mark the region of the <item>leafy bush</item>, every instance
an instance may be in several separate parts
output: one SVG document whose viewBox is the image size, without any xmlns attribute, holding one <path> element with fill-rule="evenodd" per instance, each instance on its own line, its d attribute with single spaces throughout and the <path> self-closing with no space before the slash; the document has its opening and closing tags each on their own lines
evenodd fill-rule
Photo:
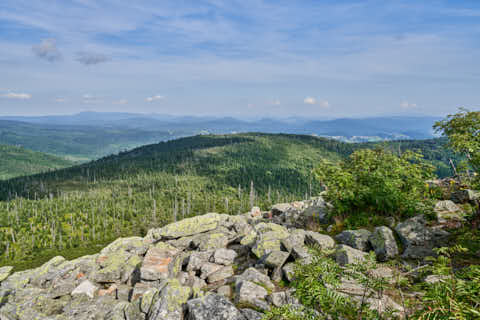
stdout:
<svg viewBox="0 0 480 320">
<path fill-rule="evenodd" d="M 389 215 L 410 216 L 429 207 L 420 205 L 431 196 L 425 180 L 433 177 L 433 167 L 424 162 L 420 154 L 412 152 L 406 152 L 402 155 L 398 156 L 388 151 L 381 149 L 356 151 L 344 161 L 336 165 L 324 160 L 315 171 L 316 176 L 326 188 L 326 197 L 334 206 L 337 214 L 345 216 L 349 214 L 362 213 L 366 212 L 385 216 Z"/>
<path fill-rule="evenodd" d="M 375 254 L 370 254 L 365 261 L 342 268 L 333 260 L 327 256 L 328 252 L 315 252 L 312 263 L 308 264 L 297 263 L 295 270 L 295 279 L 292 283 L 296 296 L 304 307 L 294 306 L 284 306 L 280 308 L 273 308 L 264 319 L 271 320 L 323 319 L 380 319 L 393 317 L 392 313 L 388 312 L 381 314 L 376 310 L 372 310 L 367 302 L 370 297 L 381 297 L 387 284 L 385 278 L 369 275 L 368 271 L 376 268 Z M 364 287 L 363 299 L 359 301 L 350 298 L 337 291 L 343 280 L 353 280 Z"/>
<path fill-rule="evenodd" d="M 431 284 L 427 284 L 426 294 L 424 295 L 422 308 L 416 314 L 416 318 L 421 320 L 440 319 L 480 319 L 480 266 L 476 265 L 472 265 L 457 272 L 454 272 L 452 261 L 453 254 L 463 253 L 466 249 L 459 246 L 448 248 L 441 248 L 436 250 L 439 256 L 434 262 L 432 266 L 431 271 L 440 277 L 440 281 Z"/>
</svg>

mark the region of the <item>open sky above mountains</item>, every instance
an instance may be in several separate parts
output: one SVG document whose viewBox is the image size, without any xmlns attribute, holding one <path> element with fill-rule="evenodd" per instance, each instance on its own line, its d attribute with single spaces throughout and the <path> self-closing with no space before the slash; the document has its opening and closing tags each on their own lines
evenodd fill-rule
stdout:
<svg viewBox="0 0 480 320">
<path fill-rule="evenodd" d="M 479 103 L 480 57 L 480 4 L 479 0 L 385 1 L 248 0 L 134 1 L 108 0 L 1 0 L 0 5 L 0 115 L 66 114 L 83 110 L 231 116 L 304 116 L 319 117 L 362 116 L 388 114 L 419 114 L 442 115 L 454 111 L 460 106 L 474 108 Z"/>
</svg>

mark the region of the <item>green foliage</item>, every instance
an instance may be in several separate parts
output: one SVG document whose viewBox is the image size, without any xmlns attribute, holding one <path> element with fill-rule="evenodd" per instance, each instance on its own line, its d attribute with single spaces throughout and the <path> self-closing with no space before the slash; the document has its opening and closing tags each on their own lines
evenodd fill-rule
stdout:
<svg viewBox="0 0 480 320">
<path fill-rule="evenodd" d="M 74 163 L 68 160 L 51 155 L 32 151 L 19 147 L 14 146 L 0 145 L 0 180 L 11 178 L 24 175 L 30 175 L 38 173 L 72 166 Z"/>
<path fill-rule="evenodd" d="M 343 216 L 359 214 L 366 212 L 385 216 L 396 215 L 401 217 L 410 216 L 419 212 L 420 204 L 429 197 L 428 188 L 424 181 L 433 176 L 433 167 L 425 162 L 419 153 L 406 152 L 400 156 L 379 148 L 373 150 L 368 149 L 356 151 L 347 159 L 336 165 L 323 160 L 315 171 L 316 176 L 326 188 L 326 197 L 334 205 L 336 213 Z"/>
<path fill-rule="evenodd" d="M 480 112 L 476 111 L 471 111 L 462 108 L 459 113 L 447 116 L 445 120 L 437 122 L 435 125 L 435 129 L 448 137 L 449 144 L 455 151 L 465 155 L 471 167 L 478 173 L 480 169 Z"/>
<path fill-rule="evenodd" d="M 321 314 L 329 318 L 340 319 L 378 319 L 387 318 L 394 315 L 389 312 L 381 314 L 376 310 L 372 310 L 367 302 L 368 298 L 373 297 L 381 297 L 387 285 L 386 279 L 379 277 L 369 275 L 369 271 L 375 269 L 377 265 L 375 260 L 375 256 L 372 252 L 364 262 L 349 265 L 343 268 L 341 267 L 324 253 L 316 252 L 311 264 L 305 264 L 297 263 L 295 271 L 295 279 L 291 285 L 296 289 L 295 294 L 302 304 L 309 308 L 316 310 Z M 354 300 L 338 292 L 341 282 L 347 280 L 352 280 L 364 287 L 363 298 L 359 301 Z M 284 310 L 288 314 L 289 310 Z M 284 319 L 291 319 L 287 317 Z"/>
<path fill-rule="evenodd" d="M 414 316 L 418 319 L 426 320 L 437 319 L 457 319 L 461 320 L 472 319 L 480 319 L 480 266 L 473 265 L 455 272 L 453 266 L 452 261 L 453 255 L 463 253 L 467 250 L 460 246 L 436 249 L 439 256 L 434 262 L 431 268 L 433 274 L 440 276 L 440 281 L 426 285 L 426 292 L 423 298 L 423 304 L 421 308 Z"/>
<path fill-rule="evenodd" d="M 312 309 L 306 308 L 301 306 L 285 305 L 277 308 L 273 308 L 269 311 L 266 314 L 263 318 L 263 320 L 315 320 L 320 318 L 320 315 Z"/>
</svg>

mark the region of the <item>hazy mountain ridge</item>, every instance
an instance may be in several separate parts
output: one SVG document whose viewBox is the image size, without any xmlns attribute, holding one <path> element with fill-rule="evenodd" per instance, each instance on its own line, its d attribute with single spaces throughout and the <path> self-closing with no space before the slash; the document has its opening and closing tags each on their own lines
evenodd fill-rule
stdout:
<svg viewBox="0 0 480 320">
<path fill-rule="evenodd" d="M 209 117 L 174 116 L 154 114 L 109 113 L 84 112 L 75 115 L 32 117 L 0 117 L 0 144 L 20 145 L 33 150 L 64 156 L 70 156 L 76 159 L 90 160 L 139 146 L 186 136 L 201 134 L 220 134 L 254 132 L 302 134 L 328 137 L 347 142 L 358 142 L 409 139 L 427 139 L 433 137 L 432 125 L 438 119 L 434 117 L 383 117 L 358 119 L 348 118 L 329 120 L 287 119 L 275 119 L 245 120 L 228 117 L 221 118 Z"/>
</svg>

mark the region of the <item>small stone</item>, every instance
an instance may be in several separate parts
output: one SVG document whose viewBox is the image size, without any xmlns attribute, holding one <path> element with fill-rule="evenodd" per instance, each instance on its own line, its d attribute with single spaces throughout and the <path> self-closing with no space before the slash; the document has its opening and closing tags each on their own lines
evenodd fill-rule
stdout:
<svg viewBox="0 0 480 320">
<path fill-rule="evenodd" d="M 344 266 L 344 265 L 356 263 L 363 262 L 367 253 L 364 252 L 353 248 L 346 245 L 340 245 L 337 247 L 336 254 L 336 262 L 341 265 Z"/>
<path fill-rule="evenodd" d="M 231 286 L 225 285 L 220 287 L 217 290 L 217 294 L 221 295 L 225 297 L 230 298 L 232 295 L 232 290 Z"/>
<path fill-rule="evenodd" d="M 252 267 L 244 271 L 244 273 L 237 277 L 240 278 L 238 279 L 250 281 L 255 283 L 259 283 L 263 285 L 267 288 L 271 290 L 274 290 L 275 286 L 267 275 L 260 272 L 256 269 Z"/>
<path fill-rule="evenodd" d="M 286 294 L 284 293 L 286 292 L 275 292 L 268 295 L 267 300 L 268 302 L 277 307 L 280 307 L 288 303 Z"/>
<path fill-rule="evenodd" d="M 335 247 L 335 242 L 332 237 L 318 233 L 318 232 L 311 231 L 307 231 L 305 234 L 305 243 L 311 245 L 316 246 L 322 250 L 331 249 Z"/>
<path fill-rule="evenodd" d="M 200 278 L 205 280 L 206 279 L 212 274 L 216 272 L 222 268 L 223 266 L 212 263 L 207 262 L 203 264 L 201 268 L 201 273 Z"/>
<path fill-rule="evenodd" d="M 356 230 L 346 230 L 337 235 L 335 238 L 340 244 L 344 244 L 356 249 L 363 251 L 369 251 L 371 247 L 370 248 L 369 237 L 371 236 L 371 232 L 367 230 L 363 229 Z"/>
<path fill-rule="evenodd" d="M 393 258 L 398 255 L 399 252 L 397 244 L 392 230 L 385 226 L 381 226 L 374 229 L 373 233 L 369 236 L 369 241 L 371 245 L 374 250 L 378 260 L 381 261 L 386 261 Z"/>
<path fill-rule="evenodd" d="M 232 266 L 226 266 L 213 273 L 208 276 L 207 281 L 209 283 L 214 283 L 228 278 L 234 275 L 234 271 Z"/>
<path fill-rule="evenodd" d="M 235 301 L 238 305 L 238 303 L 246 303 L 254 305 L 259 307 L 263 307 L 263 303 L 259 300 L 264 300 L 268 294 L 266 289 L 252 282 L 244 280 L 236 282 L 235 291 Z"/>
<path fill-rule="evenodd" d="M 222 248 L 216 250 L 213 256 L 213 259 L 216 264 L 229 265 L 233 264 L 234 261 L 237 256 L 237 253 L 233 250 Z"/>
<path fill-rule="evenodd" d="M 273 251 L 267 255 L 264 261 L 264 263 L 268 266 L 266 267 L 275 268 L 281 268 L 287 260 L 290 255 L 288 252 L 280 251 Z"/>
<path fill-rule="evenodd" d="M 95 285 L 92 284 L 89 280 L 85 280 L 71 292 L 71 294 L 72 296 L 84 294 L 91 298 L 94 298 L 95 294 L 98 289 Z"/>
<path fill-rule="evenodd" d="M 294 279 L 294 275 L 295 265 L 294 263 L 286 263 L 288 264 L 284 265 L 282 269 L 284 277 L 290 282 Z"/>
<path fill-rule="evenodd" d="M 281 240 L 281 243 L 284 248 L 289 252 L 295 247 L 299 247 L 304 246 L 305 242 L 305 230 L 300 229 L 296 229 L 292 231 L 291 231 L 290 235 L 286 238 Z"/>
<path fill-rule="evenodd" d="M 313 257 L 309 252 L 307 248 L 302 246 L 303 247 L 295 247 L 293 248 L 291 253 L 295 260 L 302 262 L 304 264 L 309 264 L 312 262 L 313 258 Z"/>
</svg>

